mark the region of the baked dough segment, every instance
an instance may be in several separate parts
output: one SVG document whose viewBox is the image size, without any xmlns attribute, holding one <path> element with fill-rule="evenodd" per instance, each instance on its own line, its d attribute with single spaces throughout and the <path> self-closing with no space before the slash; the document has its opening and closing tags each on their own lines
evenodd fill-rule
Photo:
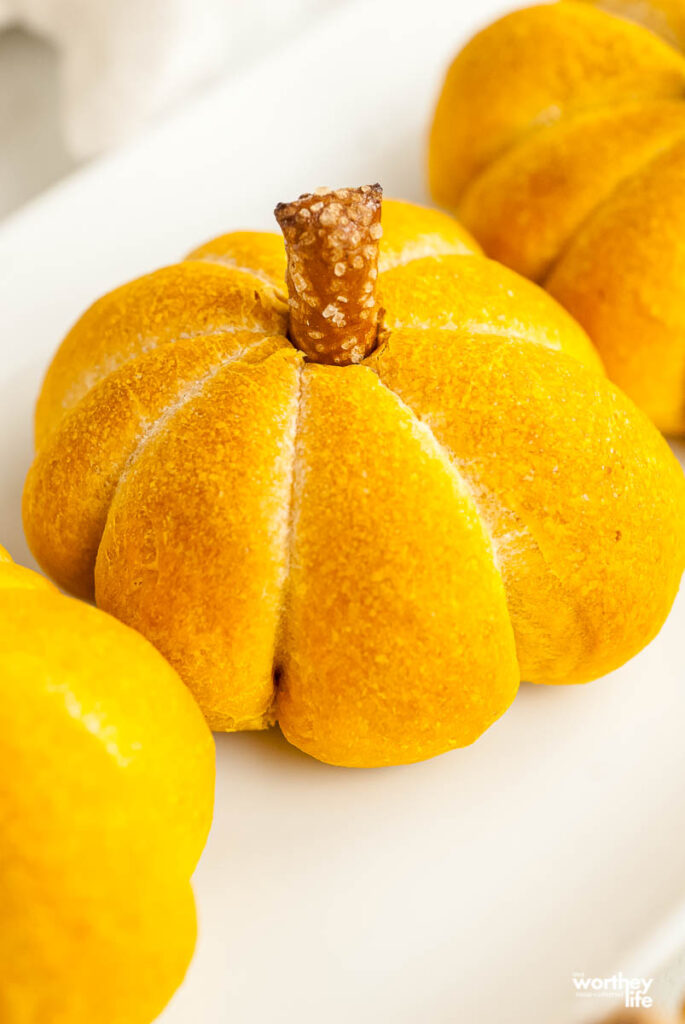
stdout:
<svg viewBox="0 0 685 1024">
<path fill-rule="evenodd" d="M 472 742 L 505 711 L 515 696 L 519 677 L 502 582 L 484 528 L 468 491 L 429 433 L 367 367 L 330 367 L 308 364 L 303 374 L 295 463 L 289 573 L 279 660 L 278 719 L 285 736 L 301 749 L 328 763 L 351 766 L 375 766 L 417 761 Z"/>
<path fill-rule="evenodd" d="M 0 590 L 32 590 L 55 591 L 54 585 L 44 576 L 14 562 L 5 549 L 0 546 Z"/>
<path fill-rule="evenodd" d="M 634 655 L 652 638 L 675 598 L 683 568 L 685 526 L 680 511 L 685 500 L 685 479 L 668 445 L 616 387 L 571 358 L 538 345 L 492 336 L 460 336 L 452 345 L 441 345 L 440 331 L 394 331 L 372 362 L 384 382 L 428 425 L 470 485 L 492 533 L 506 589 L 523 679 L 534 682 L 583 682 L 614 669 Z"/>
<path fill-rule="evenodd" d="M 36 410 L 36 443 L 39 448 L 67 410 L 72 407 L 99 381 L 128 361 L 139 357 L 159 346 L 187 338 L 210 334 L 252 331 L 258 334 L 284 335 L 286 331 L 286 307 L 273 288 L 249 274 L 215 263 L 198 261 L 171 265 L 125 284 L 96 301 L 78 321 L 63 341 L 47 373 Z"/>
<path fill-rule="evenodd" d="M 685 366 L 685 305 L 682 299 L 682 282 L 685 278 L 685 204 L 682 197 L 685 178 L 685 139 L 658 156 L 615 190 L 609 199 L 596 210 L 574 237 L 545 284 L 551 295 L 564 304 L 594 338 L 611 377 L 667 433 L 683 433 Z"/>
<path fill-rule="evenodd" d="M 98 548 L 115 490 L 128 461 L 150 433 L 158 429 L 159 421 L 194 396 L 207 380 L 225 365 L 241 357 L 249 361 L 287 344 L 284 338 L 260 338 L 249 332 L 190 339 L 156 349 L 136 360 L 129 361 L 95 385 L 60 421 L 39 451 L 28 474 L 23 497 L 24 529 L 33 553 L 46 572 L 68 591 L 88 600 L 94 597 L 93 574 Z"/>
<path fill-rule="evenodd" d="M 213 730 L 261 728 L 272 722 L 273 662 L 286 571 L 291 478 L 301 355 L 289 346 L 259 364 L 231 364 L 209 379 L 198 395 L 180 407 L 140 449 L 121 480 L 110 510 L 94 570 L 97 604 L 145 634 L 180 673 L 202 707 Z"/>
<path fill-rule="evenodd" d="M 189 253 L 185 260 L 205 260 L 222 264 L 252 274 L 259 279 L 270 284 L 285 297 L 286 257 L 283 236 L 275 232 L 233 231 L 214 238 Z"/>
<path fill-rule="evenodd" d="M 58 804 L 75 823 L 82 809 L 76 800 L 67 805 L 62 791 L 52 794 L 42 773 L 51 758 L 61 759 L 60 770 L 64 776 L 73 772 L 71 793 L 100 787 L 100 800 L 105 807 L 127 806 L 129 821 L 118 819 L 115 827 L 128 834 L 127 846 L 150 863 L 154 847 L 155 871 L 183 879 L 184 888 L 201 853 L 211 817 L 214 760 L 211 739 L 185 687 L 144 638 L 134 636 L 119 623 L 110 621 L 103 630 L 101 611 L 62 594 L 35 573 L 37 585 L 18 596 L 0 574 L 0 686 L 3 708 L 3 743 L 25 761 L 26 773 L 10 760 L 22 781 L 22 789 L 13 791 L 24 811 L 33 807 L 35 820 L 26 820 L 26 830 L 42 834 L 47 822 L 34 812 L 42 801 L 46 818 Z M 46 852 L 55 865 L 74 866 L 67 822 L 44 844 L 50 829 L 35 845 L 38 860 Z M 203 772 L 207 783 L 201 791 L 187 780 L 176 756 L 179 735 L 187 739 L 184 767 Z M 72 734 L 68 748 L 37 759 L 36 750 L 59 734 Z M 149 720 L 150 692 L 165 700 L 154 723 Z M 82 775 L 86 762 L 98 761 L 95 777 Z M 140 798 L 140 787 L 150 788 L 150 802 Z M 91 818 L 82 820 L 86 830 L 99 824 Z M 137 799 L 122 801 L 122 788 Z M 140 746 L 141 735 L 147 735 L 148 744 Z M 85 801 L 86 814 L 93 801 Z"/>
<path fill-rule="evenodd" d="M 434 118 L 430 144 L 430 188 L 437 201 L 456 213 L 464 188 L 486 166 L 529 131 L 574 112 L 623 100 L 681 98 L 685 87 L 685 61 L 677 51 L 642 27 L 585 4 L 566 2 L 529 7 L 509 14 L 475 36 L 454 60 L 448 72 Z"/>
<path fill-rule="evenodd" d="M 460 204 L 460 218 L 479 238 L 489 255 L 534 281 L 542 282 L 580 226 L 622 183 L 675 142 L 685 138 L 685 105 L 682 101 L 629 103 L 598 109 L 558 121 L 524 136 L 522 140 L 493 162 L 468 187 Z"/>
<path fill-rule="evenodd" d="M 379 247 L 379 272 L 384 272 L 395 266 L 431 255 L 450 254 L 472 254 L 481 253 L 480 246 L 464 227 L 450 215 L 438 210 L 403 201 L 383 198 L 381 221 L 383 232 Z"/>
<path fill-rule="evenodd" d="M 597 372 L 602 373 L 601 362 L 588 337 L 568 313 L 549 297 L 545 291 L 500 264 L 476 255 L 444 255 L 416 260 L 396 267 L 380 275 L 378 285 L 380 302 L 385 311 L 383 323 L 386 330 L 392 331 L 398 328 L 440 328 L 442 333 L 430 337 L 441 346 L 453 343 L 448 331 L 477 334 L 500 333 L 566 352 Z"/>
</svg>

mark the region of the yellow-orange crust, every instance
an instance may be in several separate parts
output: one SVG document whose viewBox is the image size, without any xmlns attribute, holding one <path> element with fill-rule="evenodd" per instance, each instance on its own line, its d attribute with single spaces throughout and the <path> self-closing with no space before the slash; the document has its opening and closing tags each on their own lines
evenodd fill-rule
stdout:
<svg viewBox="0 0 685 1024">
<path fill-rule="evenodd" d="M 293 744 L 332 764 L 371 766 L 416 761 L 474 740 L 512 703 L 520 678 L 547 683 L 588 681 L 624 662 L 655 635 L 671 606 L 685 562 L 685 481 L 676 460 L 649 421 L 607 381 L 587 335 L 543 290 L 483 256 L 465 231 L 448 215 L 387 199 L 384 204 L 377 290 L 384 313 L 378 346 L 360 366 L 323 366 L 307 360 L 285 336 L 282 242 L 263 234 L 226 235 L 194 252 L 191 261 L 169 269 L 170 293 L 161 295 L 153 274 L 104 298 L 73 329 L 49 372 L 37 414 L 38 452 L 24 491 L 25 528 L 33 550 L 51 575 L 150 636 L 190 686 L 215 729 L 261 728 L 277 721 Z M 172 310 L 171 328 L 148 315 L 143 293 L 150 287 L 155 310 Z M 183 305 L 192 278 L 204 299 Z M 75 382 L 90 382 L 79 399 Z"/>
<path fill-rule="evenodd" d="M 490 255 L 546 287 L 580 322 L 596 345 L 609 376 L 667 433 L 685 434 L 685 175 L 685 4 L 680 0 L 647 0 L 637 5 L 629 0 L 564 0 L 555 4 L 531 7 L 506 16 L 477 35 L 458 55 L 449 70 L 434 115 L 429 150 L 430 184 L 437 202 L 458 214 Z"/>
<path fill-rule="evenodd" d="M 3 710 L 0 743 L 0 818 L 2 822 L 0 962 L 0 1020 L 5 1024 L 93 1024 L 147 1024 L 159 1013 L 181 981 L 192 954 L 196 935 L 195 905 L 189 882 L 209 830 L 213 802 L 214 760 L 212 738 L 195 703 L 175 672 L 144 638 L 101 611 L 62 595 L 43 577 L 17 565 L 0 548 L 0 702 Z"/>
</svg>

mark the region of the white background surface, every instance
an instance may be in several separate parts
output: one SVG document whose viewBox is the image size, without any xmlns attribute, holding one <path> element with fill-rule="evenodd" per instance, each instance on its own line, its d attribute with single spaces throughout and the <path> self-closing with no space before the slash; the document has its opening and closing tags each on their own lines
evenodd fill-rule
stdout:
<svg viewBox="0 0 685 1024">
<path fill-rule="evenodd" d="M 682 597 L 657 641 L 624 669 L 586 688 L 523 688 L 512 710 L 474 746 L 416 766 L 368 771 L 329 768 L 290 748 L 277 732 L 218 737 L 217 804 L 212 836 L 195 878 L 201 925 L 200 943 L 186 982 L 161 1019 L 162 1024 L 380 1024 L 517 1024 L 563 1024 L 579 1011 L 570 980 L 573 970 L 598 975 L 619 967 L 642 938 L 685 894 L 685 741 L 685 603 Z M 121 281 L 174 259 L 207 237 L 235 227 L 273 227 L 272 206 L 316 186 L 382 181 L 388 194 L 423 199 L 423 136 L 445 62 L 473 29 L 502 8 L 483 0 L 477 14 L 450 0 L 422 0 L 421 4 L 361 0 L 342 9 L 276 56 L 202 97 L 133 147 L 91 165 L 0 227 L 0 536 L 17 559 L 29 562 L 19 517 L 21 485 L 31 457 L 30 413 L 43 370 L 64 330 L 93 298 Z"/>
<path fill-rule="evenodd" d="M 67 151 L 61 130 L 59 108 L 58 55 L 47 43 L 16 28 L 0 30 L 0 219 L 74 168 L 75 162 Z"/>
<path fill-rule="evenodd" d="M 274 51 L 344 0 L 144 0 L 0 0 L 0 219 L 95 154 L 108 150 L 141 132 L 164 112 L 220 76 L 242 71 L 259 57 Z"/>
</svg>

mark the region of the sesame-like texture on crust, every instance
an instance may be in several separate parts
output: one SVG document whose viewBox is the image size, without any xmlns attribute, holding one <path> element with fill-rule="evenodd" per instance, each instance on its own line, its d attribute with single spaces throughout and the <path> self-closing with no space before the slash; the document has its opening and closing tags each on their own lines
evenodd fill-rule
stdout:
<svg viewBox="0 0 685 1024">
<path fill-rule="evenodd" d="M 145 1024 L 158 1015 L 182 980 L 193 951 L 196 933 L 195 907 L 189 881 L 208 834 L 213 804 L 214 756 L 211 734 L 181 679 L 143 637 L 97 609 L 62 595 L 41 576 L 17 565 L 0 549 L 0 698 L 2 705 L 0 800 L 3 852 L 0 861 L 0 960 L 0 1018 L 4 1024 L 44 1021 L 56 1024 Z"/>
<path fill-rule="evenodd" d="M 564 0 L 555 4 L 531 7 L 506 16 L 478 34 L 458 55 L 449 70 L 434 115 L 429 150 L 430 184 L 437 202 L 458 214 L 488 254 L 546 287 L 581 322 L 598 350 L 608 374 L 666 433 L 685 434 L 685 196 L 685 56 L 685 6 L 681 0 L 647 0 L 637 5 L 629 0 Z"/>
<path fill-rule="evenodd" d="M 339 365 L 359 363 L 376 345 L 380 310 L 376 298 L 379 242 L 382 232 L 380 221 L 382 191 L 379 185 L 319 191 L 302 195 L 296 201 L 276 206 L 275 215 L 284 235 L 288 260 L 286 278 L 289 297 L 289 333 L 294 344 L 315 362 Z"/>
<path fill-rule="evenodd" d="M 100 300 L 100 327 L 112 340 L 103 350 L 93 343 L 92 310 L 74 327 L 47 377 L 37 416 L 38 452 L 24 491 L 25 526 L 34 553 L 59 583 L 87 595 L 149 637 L 180 672 L 215 729 L 235 730 L 279 724 L 291 742 L 329 764 L 368 766 L 412 762 L 472 741 L 510 706 L 521 678 L 541 683 L 586 682 L 622 663 L 655 636 L 674 598 L 685 562 L 685 479 L 669 448 L 646 418 L 608 382 L 585 332 L 543 290 L 481 255 L 467 233 L 446 214 L 390 200 L 383 202 L 377 294 L 384 311 L 377 345 L 360 366 L 326 366 L 310 360 L 285 336 L 284 287 L 274 276 L 286 264 L 281 240 L 256 233 L 221 236 L 166 273 L 187 288 L 183 267 L 190 266 L 203 296 L 221 273 L 236 313 L 203 334 L 207 305 L 159 295 L 153 274 Z M 168 330 L 149 317 L 143 297 L 149 286 L 157 310 L 166 302 L 175 318 Z M 93 381 L 78 400 L 73 382 Z"/>
</svg>

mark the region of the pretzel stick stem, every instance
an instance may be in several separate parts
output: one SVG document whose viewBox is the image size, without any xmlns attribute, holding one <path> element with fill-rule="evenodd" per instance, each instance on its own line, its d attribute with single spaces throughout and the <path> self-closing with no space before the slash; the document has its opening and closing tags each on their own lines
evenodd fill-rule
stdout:
<svg viewBox="0 0 685 1024">
<path fill-rule="evenodd" d="M 288 263 L 286 278 L 289 297 L 289 333 L 291 341 L 313 362 L 342 365 L 360 362 L 376 345 L 380 311 L 376 297 L 379 240 L 382 234 L 380 221 L 382 188 L 377 184 L 305 194 L 295 201 L 276 206 L 275 215 L 284 236 Z"/>
</svg>

